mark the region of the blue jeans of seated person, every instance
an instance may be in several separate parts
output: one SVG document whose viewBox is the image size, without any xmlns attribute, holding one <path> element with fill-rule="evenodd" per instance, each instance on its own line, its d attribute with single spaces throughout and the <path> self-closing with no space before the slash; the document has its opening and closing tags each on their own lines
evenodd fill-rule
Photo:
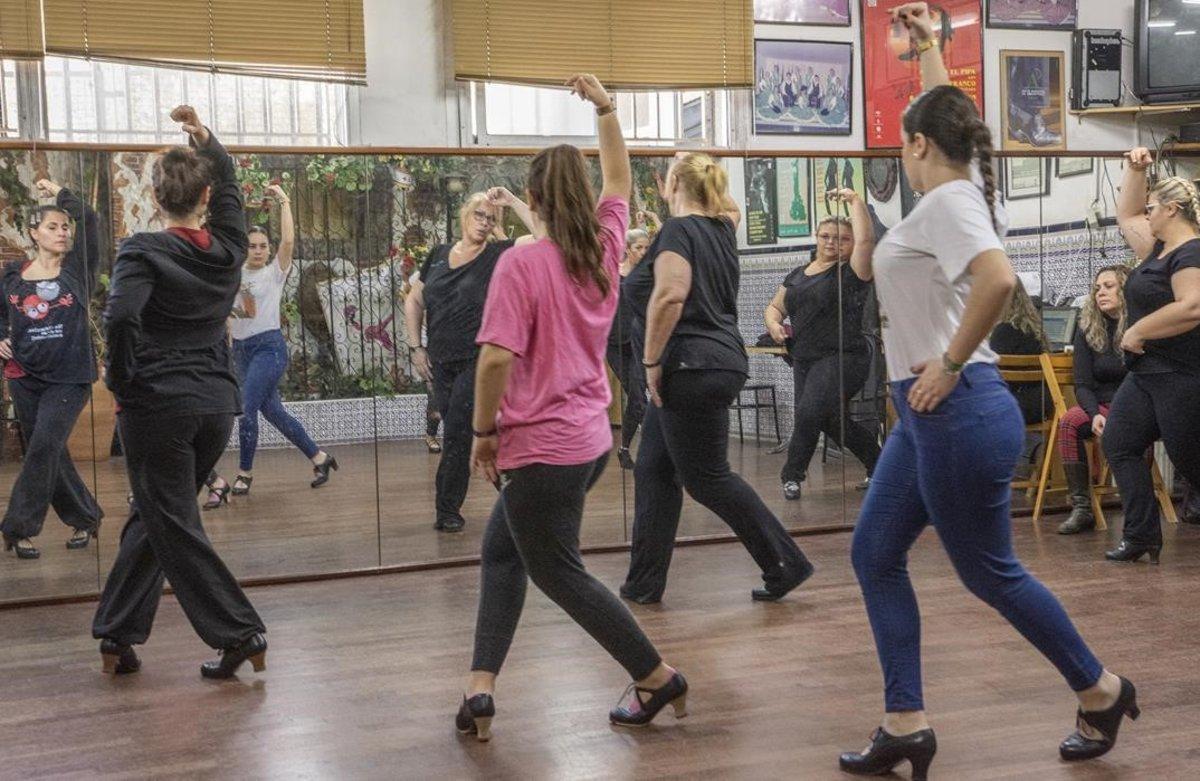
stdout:
<svg viewBox="0 0 1200 781">
<path fill-rule="evenodd" d="M 278 386 L 287 368 L 289 359 L 286 343 L 280 330 L 271 330 L 234 342 L 234 355 L 242 386 L 243 414 L 239 421 L 240 469 L 247 472 L 252 469 L 258 441 L 259 413 L 289 441 L 311 459 L 320 449 L 307 433 L 302 424 L 286 411 L 279 396 Z"/>
<path fill-rule="evenodd" d="M 1021 565 L 1014 554 L 1011 536 L 1010 487 L 1024 432 L 1020 409 L 995 367 L 984 364 L 968 365 L 954 391 L 931 413 L 915 413 L 905 401 L 913 379 L 891 385 L 899 422 L 886 441 L 853 535 L 852 556 L 885 678 L 885 705 L 888 712 L 924 710 L 921 678 L 919 610 L 907 569 L 907 553 L 928 523 L 933 525 L 962 582 L 972 593 L 994 608 L 1055 665 L 1075 692 L 1095 685 L 1104 669 L 1085 644 L 1057 599 Z"/>
</svg>

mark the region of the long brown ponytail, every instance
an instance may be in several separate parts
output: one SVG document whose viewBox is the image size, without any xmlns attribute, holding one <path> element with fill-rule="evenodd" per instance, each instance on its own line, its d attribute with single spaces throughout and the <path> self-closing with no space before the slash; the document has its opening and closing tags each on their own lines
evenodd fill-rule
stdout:
<svg viewBox="0 0 1200 781">
<path fill-rule="evenodd" d="M 531 162 L 527 186 L 531 200 L 531 204 L 545 225 L 548 236 L 560 249 L 569 275 L 582 285 L 590 280 L 596 284 L 604 297 L 608 297 L 612 282 L 603 266 L 603 249 L 599 236 L 601 227 L 596 214 L 597 201 L 591 185 L 583 154 L 572 145 L 561 145 L 542 150 Z"/>
</svg>

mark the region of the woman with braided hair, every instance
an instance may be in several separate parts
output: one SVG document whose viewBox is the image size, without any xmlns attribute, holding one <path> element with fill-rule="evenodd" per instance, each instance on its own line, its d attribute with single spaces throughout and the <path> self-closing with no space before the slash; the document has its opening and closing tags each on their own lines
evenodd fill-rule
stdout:
<svg viewBox="0 0 1200 781">
<path fill-rule="evenodd" d="M 1019 563 L 1012 548 L 1010 510 L 1011 481 L 1025 436 L 1021 412 L 995 366 L 997 358 L 985 339 L 1004 311 L 1016 281 L 1001 241 L 1007 218 L 996 208 L 991 136 L 969 96 L 953 86 L 937 53 L 925 3 L 908 3 L 892 11 L 912 35 L 927 90 L 910 105 L 903 118 L 902 164 L 915 190 L 924 194 L 915 209 L 883 237 L 872 253 L 869 241 L 859 241 L 850 262 L 859 278 L 875 280 L 881 308 L 882 333 L 893 400 L 900 421 L 886 441 L 855 529 L 851 559 L 861 587 L 885 680 L 885 716 L 866 750 L 841 755 L 842 770 L 859 775 L 883 774 L 908 759 L 915 779 L 924 779 L 936 750 L 936 739 L 925 718 L 921 680 L 919 610 L 907 570 L 907 552 L 928 524 L 933 525 L 961 580 L 972 593 L 993 607 L 1058 668 L 1079 698 L 1078 730 L 1059 746 L 1063 760 L 1087 759 L 1108 752 L 1124 715 L 1138 716 L 1133 684 L 1106 671 L 1085 644 L 1056 598 Z M 867 226 L 853 225 L 865 240 Z"/>
<path fill-rule="evenodd" d="M 1101 442 L 1120 490 L 1125 519 L 1122 542 L 1105 556 L 1110 560 L 1132 562 L 1147 554 L 1152 563 L 1157 563 L 1162 542 L 1158 507 L 1145 451 L 1161 438 L 1170 459 L 1192 486 L 1200 484 L 1200 410 L 1194 401 L 1200 396 L 1200 194 L 1193 182 L 1177 177 L 1165 178 L 1148 191 L 1146 171 L 1153 161 L 1146 147 L 1127 152 L 1128 165 L 1118 200 L 1118 222 L 1124 237 L 1141 263 L 1130 272 L 1125 288 L 1128 325 L 1120 342 L 1129 372 L 1114 396 Z"/>
</svg>

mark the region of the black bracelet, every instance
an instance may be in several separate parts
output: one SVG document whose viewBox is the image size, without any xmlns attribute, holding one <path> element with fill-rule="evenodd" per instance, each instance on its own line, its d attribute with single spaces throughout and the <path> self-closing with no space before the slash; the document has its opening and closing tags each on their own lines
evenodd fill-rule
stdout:
<svg viewBox="0 0 1200 781">
<path fill-rule="evenodd" d="M 477 430 L 473 430 L 473 435 L 477 438 L 487 438 L 491 437 L 496 436 L 498 432 L 497 428 L 490 429 L 492 430 L 482 432 Z"/>
<path fill-rule="evenodd" d="M 642 364 L 644 368 L 654 368 L 658 367 L 662 365 L 661 359 L 657 361 L 653 362 L 646 362 L 643 358 Z"/>
</svg>

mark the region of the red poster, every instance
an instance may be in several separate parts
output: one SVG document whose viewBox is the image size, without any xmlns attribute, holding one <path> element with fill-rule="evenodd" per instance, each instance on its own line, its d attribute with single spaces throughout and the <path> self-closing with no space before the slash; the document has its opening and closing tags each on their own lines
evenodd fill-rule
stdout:
<svg viewBox="0 0 1200 781">
<path fill-rule="evenodd" d="M 908 32 L 902 24 L 892 22 L 889 9 L 899 4 L 898 0 L 863 0 L 861 16 L 864 57 L 864 90 L 866 145 L 868 149 L 901 147 L 900 119 L 904 109 L 921 91 L 917 55 L 909 40 Z M 983 114 L 982 13 L 980 0 L 934 0 L 929 5 L 935 33 L 953 84 L 973 98 Z"/>
</svg>

